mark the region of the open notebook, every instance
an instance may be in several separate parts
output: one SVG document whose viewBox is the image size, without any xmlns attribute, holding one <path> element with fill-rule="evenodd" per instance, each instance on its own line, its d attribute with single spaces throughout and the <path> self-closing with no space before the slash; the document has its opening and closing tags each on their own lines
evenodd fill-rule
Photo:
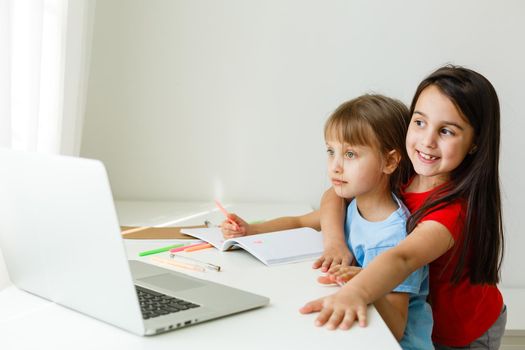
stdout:
<svg viewBox="0 0 525 350">
<path fill-rule="evenodd" d="M 182 233 L 198 238 L 211 244 L 218 249 L 223 251 L 233 248 L 242 248 L 268 266 L 272 265 L 296 262 L 315 258 L 321 255 L 323 250 L 322 234 L 314 229 L 305 227 L 301 228 L 267 233 L 228 239 L 224 239 L 220 228 L 209 228 L 181 229 Z"/>
</svg>

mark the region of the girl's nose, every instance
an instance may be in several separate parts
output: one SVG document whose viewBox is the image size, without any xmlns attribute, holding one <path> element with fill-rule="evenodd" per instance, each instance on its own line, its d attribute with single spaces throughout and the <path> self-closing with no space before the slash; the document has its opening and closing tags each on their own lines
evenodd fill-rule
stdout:
<svg viewBox="0 0 525 350">
<path fill-rule="evenodd" d="M 343 168 L 342 161 L 339 157 L 334 157 L 332 161 L 331 167 L 333 172 L 337 174 L 341 173 L 343 172 Z"/>
<path fill-rule="evenodd" d="M 422 146 L 424 146 L 430 148 L 435 148 L 436 146 L 436 139 L 435 134 L 432 130 L 428 130 L 424 132 L 422 136 L 421 141 Z"/>
</svg>

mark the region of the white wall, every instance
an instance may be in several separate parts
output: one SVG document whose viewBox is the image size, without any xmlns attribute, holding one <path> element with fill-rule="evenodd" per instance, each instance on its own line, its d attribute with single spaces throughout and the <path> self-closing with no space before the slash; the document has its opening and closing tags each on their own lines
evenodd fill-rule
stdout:
<svg viewBox="0 0 525 350">
<path fill-rule="evenodd" d="M 419 81 L 438 66 L 448 62 L 467 66 L 483 73 L 496 87 L 502 103 L 502 174 L 507 248 L 503 282 L 509 286 L 525 286 L 525 275 L 518 272 L 525 261 L 520 247 L 525 247 L 525 239 L 520 233 L 520 214 L 525 208 L 525 187 L 520 179 L 524 169 L 521 134 L 525 128 L 524 107 L 525 50 L 523 44 L 525 2 L 519 1 L 446 0 L 442 1 L 389 1 L 217 0 L 106 0 L 97 2 L 86 115 L 81 155 L 104 160 L 108 168 L 116 197 L 122 199 L 209 200 L 215 196 L 231 201 L 298 201 L 318 205 L 319 196 L 327 186 L 322 133 L 323 120 L 343 101 L 366 92 L 377 92 L 397 97 L 408 103 Z"/>
</svg>

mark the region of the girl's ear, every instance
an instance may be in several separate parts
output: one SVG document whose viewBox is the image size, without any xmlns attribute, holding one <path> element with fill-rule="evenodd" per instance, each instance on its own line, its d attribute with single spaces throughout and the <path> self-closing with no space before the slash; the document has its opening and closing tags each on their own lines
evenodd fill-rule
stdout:
<svg viewBox="0 0 525 350">
<path fill-rule="evenodd" d="M 385 159 L 385 163 L 383 168 L 383 172 L 386 174 L 392 174 L 397 168 L 401 159 L 401 153 L 396 150 L 392 150 L 386 154 Z"/>
</svg>

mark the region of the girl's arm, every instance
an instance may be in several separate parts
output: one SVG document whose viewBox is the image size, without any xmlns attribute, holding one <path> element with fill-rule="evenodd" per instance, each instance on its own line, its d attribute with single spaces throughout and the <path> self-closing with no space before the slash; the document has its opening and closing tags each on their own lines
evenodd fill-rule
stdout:
<svg viewBox="0 0 525 350">
<path fill-rule="evenodd" d="M 344 265 L 349 265 L 353 262 L 354 258 L 347 246 L 344 233 L 344 223 L 347 205 L 346 200 L 338 196 L 332 187 L 323 194 L 320 207 L 320 221 L 323 234 L 324 248 L 323 255 L 315 261 L 312 267 L 316 269 L 319 268 L 324 272 L 328 271 L 331 267 L 339 264 Z"/>
<path fill-rule="evenodd" d="M 435 221 L 423 221 L 399 245 L 386 251 L 378 256 L 362 271 L 336 293 L 330 296 L 318 299 L 308 303 L 299 310 L 303 313 L 320 312 L 316 320 L 316 324 L 334 328 L 339 327 L 347 330 L 357 319 L 361 326 L 366 326 L 366 309 L 368 305 L 395 288 L 413 272 L 419 268 L 435 260 L 452 247 L 454 242 L 450 233 L 446 227 Z M 337 315 L 344 315 L 343 319 Z"/>
<path fill-rule="evenodd" d="M 377 310 L 397 341 L 400 341 L 403 337 L 406 326 L 408 316 L 409 294 L 405 293 L 392 292 L 383 297 L 379 298 L 374 304 Z"/>
<path fill-rule="evenodd" d="M 374 304 L 377 310 L 397 340 L 400 341 L 403 336 L 408 316 L 408 312 L 409 294 L 400 292 L 392 292 L 378 299 Z M 323 284 L 346 283 L 363 270 L 361 268 L 353 266 L 339 266 L 341 265 L 330 268 L 329 275 L 319 277 L 318 281 Z"/>
<path fill-rule="evenodd" d="M 299 216 L 282 217 L 256 224 L 249 224 L 241 218 L 234 214 L 230 214 L 228 218 L 236 222 L 239 228 L 237 231 L 235 226 L 226 220 L 221 223 L 221 229 L 225 238 L 229 238 L 263 233 L 290 229 L 302 227 L 310 227 L 320 231 L 320 216 L 319 209 L 306 214 Z"/>
</svg>

